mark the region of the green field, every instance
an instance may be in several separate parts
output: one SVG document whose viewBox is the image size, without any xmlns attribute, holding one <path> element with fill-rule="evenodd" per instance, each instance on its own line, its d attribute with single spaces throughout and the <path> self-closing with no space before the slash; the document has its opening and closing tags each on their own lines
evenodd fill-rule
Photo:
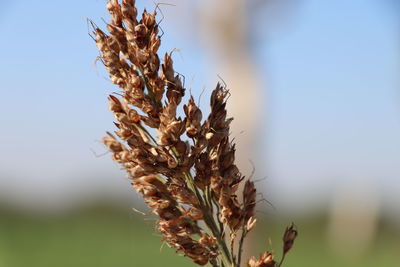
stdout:
<svg viewBox="0 0 400 267">
<path fill-rule="evenodd" d="M 161 246 L 160 237 L 154 230 L 152 218 L 144 218 L 129 210 L 120 210 L 104 208 L 90 208 L 60 216 L 29 215 L 1 209 L 0 226 L 0 267 L 57 267 L 84 266 L 103 267 L 116 266 L 120 267 L 137 266 L 193 266 L 189 259 L 179 256 L 166 246 Z M 325 223 L 323 219 L 312 219 L 304 221 L 296 222 L 300 230 L 300 234 L 294 249 L 288 256 L 285 266 L 290 267 L 306 266 L 311 267 L 331 266 L 390 267 L 400 266 L 399 231 L 382 224 L 380 232 L 369 252 L 361 258 L 349 260 L 340 260 L 331 253 L 326 241 L 325 228 Z M 271 236 L 274 247 L 278 253 L 280 246 L 280 234 L 284 231 L 284 226 L 258 224 L 258 233 L 254 233 L 250 241 L 256 255 L 270 245 L 266 236 Z"/>
</svg>

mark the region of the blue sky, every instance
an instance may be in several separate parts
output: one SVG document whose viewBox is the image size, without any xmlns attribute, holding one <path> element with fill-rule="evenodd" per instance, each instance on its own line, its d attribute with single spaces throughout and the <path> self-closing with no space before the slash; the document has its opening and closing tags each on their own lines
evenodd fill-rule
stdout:
<svg viewBox="0 0 400 267">
<path fill-rule="evenodd" d="M 399 47 L 398 24 L 382 1 L 355 1 L 304 1 L 290 27 L 285 33 L 281 33 L 271 42 L 267 56 L 264 61 L 270 60 L 268 71 L 270 91 L 269 100 L 269 123 L 265 124 L 270 128 L 271 168 L 277 170 L 271 181 L 275 181 L 279 177 L 287 177 L 285 186 L 290 194 L 295 194 L 299 199 L 303 198 L 306 188 L 326 188 L 319 193 L 326 194 L 326 190 L 334 190 L 344 184 L 355 187 L 369 183 L 382 193 L 382 197 L 395 194 L 399 189 L 400 124 L 399 85 Z"/>
<path fill-rule="evenodd" d="M 303 206 L 323 202 L 335 189 L 345 184 L 352 186 L 367 184 L 377 189 L 387 207 L 400 202 L 396 194 L 400 189 L 400 151 L 399 56 L 398 14 L 388 1 L 369 0 L 335 1 L 302 0 L 290 14 L 286 22 L 275 30 L 264 23 L 269 10 L 260 10 L 254 20 L 257 24 L 257 44 L 252 52 L 266 86 L 264 115 L 262 132 L 267 138 L 261 151 L 266 152 L 265 165 L 257 169 L 260 176 L 269 176 L 265 185 L 272 197 L 282 202 L 282 206 L 298 205 Z M 77 192 L 84 192 L 94 184 L 126 194 L 130 192 L 123 175 L 108 157 L 94 157 L 91 148 L 100 154 L 105 151 L 97 142 L 106 130 L 112 129 L 112 117 L 107 110 L 106 95 L 113 90 L 101 65 L 94 65 L 97 49 L 87 33 L 86 16 L 101 24 L 101 18 L 106 16 L 103 0 L 70 1 L 14 1 L 0 8 L 1 51 L 0 86 L 3 100 L 0 106 L 2 130 L 0 164 L 0 184 L 6 196 L 15 200 L 20 193 L 28 199 L 43 199 L 42 204 L 56 198 L 61 202 Z M 168 17 L 170 7 L 164 7 L 166 18 L 163 27 L 167 34 L 163 38 L 163 50 L 168 51 L 178 46 L 182 52 L 175 54 L 176 69 L 187 76 L 196 96 L 205 86 L 209 90 L 217 79 L 210 59 L 193 34 L 189 37 L 185 35 L 188 31 L 178 18 Z M 154 7 L 152 1 L 138 1 L 140 6 Z"/>
</svg>

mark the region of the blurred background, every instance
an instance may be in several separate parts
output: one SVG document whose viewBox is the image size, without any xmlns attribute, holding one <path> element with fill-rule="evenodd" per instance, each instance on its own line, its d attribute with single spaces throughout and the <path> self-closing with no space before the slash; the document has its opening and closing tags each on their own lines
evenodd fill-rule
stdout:
<svg viewBox="0 0 400 267">
<path fill-rule="evenodd" d="M 400 5 L 397 0 L 202 0 L 168 0 L 169 5 L 161 5 L 163 19 L 161 26 L 164 31 L 162 51 L 178 50 L 174 53 L 175 69 L 185 76 L 185 84 L 207 112 L 210 92 L 218 81 L 223 80 L 231 90 L 229 113 L 235 117 L 232 134 L 238 143 L 238 160 L 243 174 L 250 174 L 254 166 L 258 189 L 262 192 L 258 208 L 259 224 L 247 246 L 254 256 L 270 248 L 280 254 L 282 233 L 287 225 L 294 221 L 300 233 L 294 248 L 288 257 L 285 266 L 397 266 L 400 259 L 400 131 L 399 43 Z M 0 86 L 2 101 L 0 108 L 0 267 L 95 266 L 189 266 L 190 260 L 175 255 L 166 245 L 162 246 L 152 218 L 139 215 L 132 209 L 147 210 L 131 187 L 123 171 L 112 161 L 99 141 L 106 131 L 113 130 L 113 118 L 107 107 L 107 95 L 115 90 L 101 64 L 94 62 L 99 53 L 88 33 L 87 18 L 93 19 L 99 25 L 104 25 L 102 18 L 108 19 L 104 0 L 36 1 L 0 1 L 1 60 L 0 69 Z M 152 0 L 137 1 L 140 11 L 145 6 L 150 12 L 156 7 Z"/>
</svg>

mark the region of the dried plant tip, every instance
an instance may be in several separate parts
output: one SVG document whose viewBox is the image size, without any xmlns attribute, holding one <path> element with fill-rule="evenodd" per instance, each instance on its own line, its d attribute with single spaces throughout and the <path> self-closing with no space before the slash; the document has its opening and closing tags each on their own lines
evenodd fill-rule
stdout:
<svg viewBox="0 0 400 267">
<path fill-rule="evenodd" d="M 261 254 L 258 260 L 254 257 L 251 257 L 248 262 L 248 267 L 274 267 L 276 266 L 276 262 L 274 261 L 273 256 L 270 252 L 266 251 L 262 254 Z"/>
<path fill-rule="evenodd" d="M 197 136 L 201 129 L 202 112 L 201 111 L 196 105 L 192 96 L 191 97 L 188 104 L 184 106 L 184 111 L 187 118 L 186 127 L 186 133 L 188 137 L 193 138 Z"/>
<path fill-rule="evenodd" d="M 248 232 L 252 230 L 256 225 L 257 219 L 256 219 L 252 217 L 250 217 L 247 222 L 246 227 L 246 229 Z"/>
<path fill-rule="evenodd" d="M 283 253 L 285 254 L 291 249 L 298 234 L 297 230 L 293 228 L 295 228 L 293 222 L 291 226 L 286 228 L 283 238 Z"/>
<path fill-rule="evenodd" d="M 217 242 L 216 238 L 215 237 L 211 237 L 207 235 L 203 235 L 199 240 L 200 244 L 205 245 L 203 246 L 211 247 L 211 248 L 216 246 Z"/>
<path fill-rule="evenodd" d="M 200 209 L 194 208 L 190 208 L 188 212 L 187 213 L 187 214 L 191 219 L 196 220 L 202 220 L 203 218 L 203 213 Z"/>
<path fill-rule="evenodd" d="M 256 189 L 254 185 L 254 182 L 248 180 L 245 184 L 243 192 L 243 200 L 244 206 L 243 210 L 244 214 L 244 220 L 247 221 L 253 217 L 256 203 Z"/>
</svg>

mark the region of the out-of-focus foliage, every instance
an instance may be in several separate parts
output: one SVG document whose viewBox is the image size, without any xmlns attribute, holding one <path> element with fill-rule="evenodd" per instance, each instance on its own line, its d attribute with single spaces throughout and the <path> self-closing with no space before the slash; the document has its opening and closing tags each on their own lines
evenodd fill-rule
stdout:
<svg viewBox="0 0 400 267">
<path fill-rule="evenodd" d="M 166 246 L 161 247 L 160 238 L 156 231 L 152 229 L 154 222 L 145 221 L 132 211 L 131 214 L 110 209 L 99 208 L 85 210 L 61 217 L 41 217 L 17 214 L 1 210 L 0 229 L 0 267 L 63 267 L 80 266 L 84 267 L 137 266 L 187 266 L 191 261 L 182 257 L 177 257 L 173 251 Z"/>
<path fill-rule="evenodd" d="M 0 210 L 0 267 L 62 267 L 81 266 L 85 267 L 136 266 L 191 266 L 191 261 L 183 257 L 176 257 L 175 253 L 166 246 L 160 247 L 160 237 L 152 228 L 153 222 L 147 221 L 133 211 L 129 214 L 124 210 L 116 210 L 112 208 L 99 207 L 86 209 L 61 216 L 43 216 L 23 214 L 4 209 Z M 400 235 L 399 229 L 390 226 L 386 223 L 381 223 L 378 237 L 370 248 L 367 254 L 356 259 L 341 259 L 332 253 L 327 242 L 326 233 L 326 220 L 322 216 L 309 218 L 296 222 L 300 232 L 296 245 L 289 254 L 285 263 L 285 267 L 338 267 L 374 267 L 378 266 L 395 267 L 400 259 L 398 254 Z M 281 223 L 263 224 L 264 219 L 260 218 L 259 231 L 252 234 L 251 242 L 252 250 L 261 252 L 270 246 L 270 240 L 258 239 L 276 233 L 276 236 L 271 236 L 271 244 L 279 255 L 281 244 L 281 238 L 278 234 L 284 230 Z"/>
</svg>

